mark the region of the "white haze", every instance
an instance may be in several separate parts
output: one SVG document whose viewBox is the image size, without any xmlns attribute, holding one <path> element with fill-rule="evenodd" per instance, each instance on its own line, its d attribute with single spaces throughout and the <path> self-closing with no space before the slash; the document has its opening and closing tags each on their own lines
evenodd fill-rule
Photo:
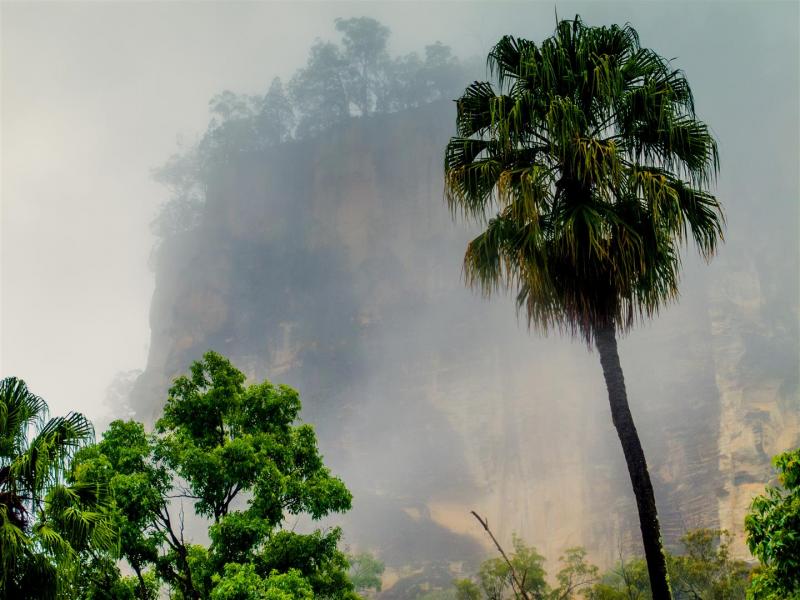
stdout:
<svg viewBox="0 0 800 600">
<path fill-rule="evenodd" d="M 501 34 L 512 33 L 539 41 L 553 31 L 554 3 L 484 3 L 229 3 L 3 2 L 2 9 L 2 279 L 0 323 L 0 375 L 18 375 L 48 401 L 54 414 L 81 409 L 92 419 L 106 419 L 110 408 L 104 405 L 105 390 L 117 372 L 145 367 L 149 334 L 148 312 L 154 279 L 147 262 L 155 241 L 148 226 L 167 193 L 150 178 L 150 171 L 176 150 L 179 138 L 190 141 L 204 130 L 208 119 L 207 100 L 222 90 L 262 94 L 273 76 L 287 77 L 302 64 L 315 37 L 335 38 L 332 24 L 335 17 L 373 16 L 392 28 L 391 53 L 404 54 L 440 39 L 461 56 L 484 55 Z M 722 165 L 719 194 L 727 204 L 774 198 L 797 200 L 798 120 L 798 12 L 796 3 L 658 3 L 626 4 L 557 2 L 559 18 L 580 13 L 588 24 L 632 22 L 645 45 L 677 60 L 694 88 L 699 114 L 721 137 Z M 754 230 L 753 239 L 769 234 Z M 734 228 L 734 237 L 747 228 Z"/>
</svg>

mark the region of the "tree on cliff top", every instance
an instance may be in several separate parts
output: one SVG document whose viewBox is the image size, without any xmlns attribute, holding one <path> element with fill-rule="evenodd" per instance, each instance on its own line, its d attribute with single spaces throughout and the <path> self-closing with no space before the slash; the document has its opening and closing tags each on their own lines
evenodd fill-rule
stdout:
<svg viewBox="0 0 800 600">
<path fill-rule="evenodd" d="M 242 153 L 257 152 L 281 143 L 315 136 L 350 118 L 405 110 L 457 94 L 468 70 L 460 60 L 452 55 L 450 48 L 438 42 L 424 47 L 424 59 L 415 52 L 401 57 L 391 57 L 387 50 L 390 29 L 370 17 L 336 19 L 335 28 L 341 35 L 341 44 L 317 40 L 311 47 L 305 66 L 297 70 L 289 80 L 286 91 L 279 78 L 274 79 L 263 96 L 241 95 L 227 90 L 214 96 L 209 103 L 211 118 L 207 130 L 197 143 L 188 145 L 153 172 L 154 178 L 168 188 L 170 197 L 151 226 L 157 236 L 165 239 L 200 225 L 206 189 L 214 167 L 236 159 Z"/>
<path fill-rule="evenodd" d="M 347 65 L 344 72 L 346 90 L 351 103 L 355 105 L 359 115 L 368 115 L 377 109 L 385 92 L 386 84 L 386 66 L 389 62 L 389 56 L 386 48 L 390 33 L 389 28 L 368 17 L 360 17 L 345 19 L 335 19 L 335 29 L 343 34 L 344 56 Z"/>
<path fill-rule="evenodd" d="M 469 243 L 463 263 L 467 280 L 488 295 L 503 287 L 516 289 L 518 306 L 525 312 L 529 324 L 545 331 L 555 328 L 596 344 L 606 382 L 614 425 L 621 441 L 637 503 L 643 542 L 654 599 L 671 598 L 652 483 L 628 403 L 615 337 L 628 331 L 635 323 L 653 317 L 661 307 L 677 298 L 681 247 L 692 237 L 703 258 L 710 259 L 722 237 L 723 219 L 718 201 L 707 190 L 718 169 L 717 145 L 707 126 L 696 118 L 691 90 L 682 72 L 653 51 L 640 46 L 637 32 L 630 26 L 588 27 L 578 18 L 558 22 L 554 35 L 540 44 L 505 35 L 487 57 L 498 88 L 487 82 L 473 82 L 457 102 L 457 137 L 451 138 L 445 154 L 446 196 L 452 209 L 485 225 L 485 231 Z"/>
</svg>

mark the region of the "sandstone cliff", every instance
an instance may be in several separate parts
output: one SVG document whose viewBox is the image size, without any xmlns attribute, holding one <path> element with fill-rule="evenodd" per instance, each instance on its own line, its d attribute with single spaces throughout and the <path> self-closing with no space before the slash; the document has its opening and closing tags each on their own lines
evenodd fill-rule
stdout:
<svg viewBox="0 0 800 600">
<path fill-rule="evenodd" d="M 472 508 L 486 515 L 503 540 L 516 531 L 554 562 L 565 546 L 586 545 L 597 562 L 608 564 L 636 545 L 637 522 L 627 474 L 609 414 L 598 360 L 581 343 L 527 332 L 508 298 L 486 302 L 463 287 L 459 263 L 470 232 L 464 223 L 453 223 L 442 199 L 441 153 L 453 126 L 452 103 L 436 103 L 414 111 L 354 120 L 315 138 L 245 155 L 211 175 L 202 226 L 165 242 L 158 252 L 157 283 L 151 311 L 152 340 L 148 364 L 132 398 L 141 416 L 151 418 L 163 402 L 169 380 L 210 347 L 225 354 L 252 376 L 292 384 L 302 392 L 305 419 L 316 424 L 327 460 L 354 490 L 356 501 L 346 529 L 349 542 L 378 552 L 390 566 L 474 560 L 485 552 L 485 540 L 468 513 Z M 651 466 L 667 544 L 673 544 L 687 528 L 724 526 L 738 533 L 748 501 L 770 476 L 769 455 L 798 442 L 796 301 L 777 305 L 767 289 L 787 285 L 785 268 L 761 269 L 758 259 L 735 249 L 708 268 L 688 258 L 682 302 L 620 343 L 634 413 Z M 784 368 L 770 368 L 776 354 L 784 354 Z"/>
</svg>

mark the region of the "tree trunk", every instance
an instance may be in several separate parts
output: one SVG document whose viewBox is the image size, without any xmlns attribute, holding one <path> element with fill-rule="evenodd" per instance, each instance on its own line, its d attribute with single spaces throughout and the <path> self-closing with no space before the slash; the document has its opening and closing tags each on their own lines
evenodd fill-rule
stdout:
<svg viewBox="0 0 800 600">
<path fill-rule="evenodd" d="M 148 600 L 148 593 L 146 583 L 143 577 L 141 566 L 138 561 L 129 561 L 138 579 L 139 585 L 139 590 L 140 596 L 142 600 Z"/>
<path fill-rule="evenodd" d="M 594 329 L 595 341 L 599 354 L 608 393 L 613 423 L 617 431 L 622 446 L 637 504 L 641 531 L 652 592 L 653 600 L 671 600 L 665 557 L 662 547 L 660 529 L 653 489 L 643 451 L 629 407 L 623 374 L 618 354 L 614 326 Z"/>
</svg>

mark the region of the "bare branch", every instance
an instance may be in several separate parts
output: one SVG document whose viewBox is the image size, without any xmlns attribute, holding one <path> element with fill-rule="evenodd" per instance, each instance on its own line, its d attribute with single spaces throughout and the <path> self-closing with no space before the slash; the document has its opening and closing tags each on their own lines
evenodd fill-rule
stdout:
<svg viewBox="0 0 800 600">
<path fill-rule="evenodd" d="M 181 500 L 180 504 L 179 519 L 179 525 L 180 539 L 182 545 L 184 542 L 184 519 L 185 517 L 183 503 Z"/>
<path fill-rule="evenodd" d="M 483 519 L 473 510 L 471 513 L 489 535 L 497 549 L 508 566 L 510 570 L 513 585 L 517 588 L 520 597 L 524 600 L 532 600 L 524 587 L 524 582 L 525 576 L 521 579 L 519 578 L 513 565 L 502 547 L 488 526 L 488 519 Z"/>
</svg>

